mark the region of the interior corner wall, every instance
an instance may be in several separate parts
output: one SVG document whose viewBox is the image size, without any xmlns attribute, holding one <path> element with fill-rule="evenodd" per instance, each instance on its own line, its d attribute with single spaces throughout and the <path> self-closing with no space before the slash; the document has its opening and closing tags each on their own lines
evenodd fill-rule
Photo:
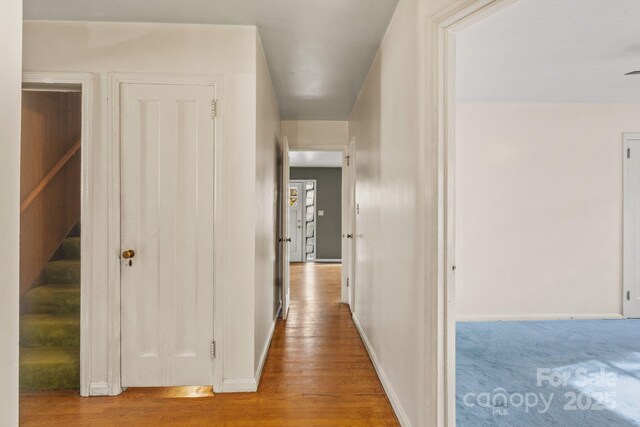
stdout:
<svg viewBox="0 0 640 427">
<path fill-rule="evenodd" d="M 640 105 L 458 104 L 456 116 L 456 215 L 456 315 L 462 320 L 529 318 L 616 317 L 622 314 L 623 132 L 640 133 Z"/>
<path fill-rule="evenodd" d="M 324 146 L 346 146 L 348 143 L 349 132 L 348 131 L 348 121 L 299 120 L 294 121 L 282 121 L 282 134 L 287 137 L 290 149 L 294 150 L 298 149 L 313 148 L 320 148 Z"/>
<path fill-rule="evenodd" d="M 356 200 L 360 212 L 356 215 L 355 298 L 354 319 L 368 348 L 391 403 L 402 425 L 436 425 L 435 408 L 429 408 L 429 401 L 425 400 L 425 380 L 426 358 L 423 345 L 428 330 L 436 329 L 434 324 L 425 329 L 425 250 L 428 237 L 423 233 L 427 217 L 425 206 L 427 192 L 425 148 L 426 144 L 422 134 L 425 121 L 422 91 L 426 78 L 423 72 L 425 18 L 422 1 L 400 0 L 390 25 L 349 119 L 349 140 L 355 138 Z M 426 410 L 431 411 L 432 419 L 425 421 Z M 434 335 L 429 337 L 435 346 L 436 339 Z"/>
<path fill-rule="evenodd" d="M 278 217 L 279 165 L 278 160 L 281 156 L 280 116 L 278 105 L 261 42 L 258 36 L 256 55 L 257 118 L 256 123 L 256 193 L 254 210 L 255 216 L 255 324 L 254 349 L 255 378 L 258 382 L 262 366 L 267 353 L 279 311 L 281 286 L 278 279 L 278 244 L 277 240 L 278 228 Z"/>
<path fill-rule="evenodd" d="M 4 426 L 18 426 L 19 389 L 18 382 L 18 330 L 19 260 L 18 256 L 20 219 L 19 215 L 20 195 L 20 145 L 22 58 L 22 0 L 8 0 L 3 3 L 0 19 L 0 50 L 2 54 L 2 63 L 0 70 L 0 167 L 0 234 L 0 340 L 3 344 L 0 353 L 0 422 Z"/>
<path fill-rule="evenodd" d="M 290 180 L 316 180 L 316 205 L 315 256 L 316 260 L 340 260 L 342 256 L 342 168 L 336 167 L 291 167 L 290 172 Z M 323 215 L 319 216 L 319 211 L 323 211 Z"/>
<path fill-rule="evenodd" d="M 88 72 L 93 74 L 92 137 L 92 163 L 88 166 L 92 174 L 92 206 L 93 218 L 90 319 L 91 327 L 91 369 L 89 375 L 91 383 L 104 384 L 108 382 L 108 317 L 107 313 L 109 265 L 108 243 L 109 181 L 108 170 L 110 154 L 108 84 L 108 73 L 214 74 L 224 76 L 223 97 L 221 107 L 223 125 L 222 150 L 222 193 L 219 200 L 224 208 L 222 214 L 224 250 L 221 256 L 221 281 L 224 311 L 222 352 L 224 361 L 223 380 L 249 381 L 254 379 L 254 308 L 256 236 L 251 224 L 255 224 L 256 154 L 256 28 L 252 26 L 229 26 L 173 24 L 42 21 L 24 21 L 24 70 L 51 72 Z"/>
</svg>

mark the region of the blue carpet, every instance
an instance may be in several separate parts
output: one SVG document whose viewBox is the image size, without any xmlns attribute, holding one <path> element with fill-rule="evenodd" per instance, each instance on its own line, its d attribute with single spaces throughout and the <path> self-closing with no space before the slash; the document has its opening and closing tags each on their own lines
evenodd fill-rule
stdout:
<svg viewBox="0 0 640 427">
<path fill-rule="evenodd" d="M 562 321 L 457 323 L 457 348 L 456 395 L 457 423 L 458 427 L 500 426 L 509 427 L 532 426 L 574 426 L 587 427 L 640 426 L 640 320 L 572 320 Z"/>
</svg>

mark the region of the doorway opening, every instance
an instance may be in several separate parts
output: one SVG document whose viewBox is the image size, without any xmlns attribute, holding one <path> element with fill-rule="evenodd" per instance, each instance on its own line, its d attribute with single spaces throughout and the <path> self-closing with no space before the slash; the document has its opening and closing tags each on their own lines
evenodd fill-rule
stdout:
<svg viewBox="0 0 640 427">
<path fill-rule="evenodd" d="M 85 232 L 88 221 L 85 203 L 88 178 L 86 162 L 91 149 L 88 144 L 89 124 L 90 77 L 86 75 L 73 75 L 25 73 L 23 80 L 22 103 L 20 240 L 20 392 L 59 390 L 75 390 L 84 395 L 88 395 L 88 384 L 84 377 L 87 347 L 86 332 L 81 326 L 86 315 L 82 308 L 87 280 L 87 242 L 89 238 Z"/>
<path fill-rule="evenodd" d="M 307 172 L 302 168 L 292 168 L 290 172 L 289 190 L 289 229 L 291 230 L 290 255 L 290 263 L 311 262 L 316 262 L 316 257 L 318 236 L 317 225 L 317 217 L 318 215 L 316 197 L 317 193 L 317 179 L 299 179 L 297 175 L 305 176 Z M 319 215 L 324 217 L 324 211 L 320 211 Z"/>
<path fill-rule="evenodd" d="M 352 238 L 351 223 L 348 219 L 349 193 L 349 168 L 348 147 L 338 149 L 287 150 L 283 155 L 286 159 L 282 176 L 286 183 L 283 189 L 284 194 L 282 221 L 283 236 L 280 240 L 286 245 L 283 255 L 284 264 L 283 273 L 283 318 L 287 317 L 289 296 L 289 273 L 293 264 L 304 263 L 308 264 L 307 269 L 316 266 L 332 264 L 339 266 L 341 281 L 341 299 L 343 303 L 349 303 L 348 284 L 353 283 L 348 276 L 349 253 L 346 249 L 348 240 Z"/>
<path fill-rule="evenodd" d="M 491 423 L 518 425 L 542 425 L 552 418 L 556 424 L 577 425 L 577 412 L 588 424 L 625 425 L 639 420 L 637 408 L 626 402 L 636 388 L 636 375 L 628 368 L 637 364 L 638 320 L 623 319 L 626 294 L 628 274 L 623 273 L 623 241 L 629 238 L 623 228 L 623 168 L 633 175 L 627 149 L 634 135 L 628 135 L 624 146 L 623 133 L 636 130 L 640 106 L 630 104 L 623 98 L 638 86 L 610 60 L 608 44 L 631 36 L 634 20 L 616 22 L 615 26 L 602 21 L 595 4 L 523 1 L 481 2 L 440 22 L 443 69 L 441 110 L 445 119 L 441 144 L 443 188 L 444 308 L 447 383 L 447 422 L 463 426 Z M 603 26 L 603 33 L 618 35 L 593 43 L 575 38 L 576 33 L 596 37 L 588 28 L 595 24 Z M 532 22 L 545 25 L 544 33 L 529 30 Z M 581 68 L 576 57 L 599 66 Z M 563 19 L 574 15 L 579 8 L 581 20 Z M 490 405 L 482 406 L 483 396 L 489 396 Z"/>
</svg>

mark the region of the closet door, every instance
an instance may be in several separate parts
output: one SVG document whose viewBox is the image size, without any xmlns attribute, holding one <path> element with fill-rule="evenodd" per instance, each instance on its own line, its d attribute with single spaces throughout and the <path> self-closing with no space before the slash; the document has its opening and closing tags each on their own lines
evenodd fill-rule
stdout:
<svg viewBox="0 0 640 427">
<path fill-rule="evenodd" d="M 124 387 L 145 386 L 213 385 L 213 361 L 211 357 L 213 334 L 213 229 L 214 187 L 214 121 L 211 107 L 214 94 L 214 86 L 147 84 L 122 84 L 121 89 L 121 248 L 121 339 L 122 383 Z"/>
</svg>

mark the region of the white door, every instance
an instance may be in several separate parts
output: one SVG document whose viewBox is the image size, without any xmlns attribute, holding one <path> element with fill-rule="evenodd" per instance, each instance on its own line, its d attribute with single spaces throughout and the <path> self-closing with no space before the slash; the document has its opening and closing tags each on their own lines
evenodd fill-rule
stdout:
<svg viewBox="0 0 640 427">
<path fill-rule="evenodd" d="M 303 242 L 304 238 L 303 234 L 305 198 L 304 193 L 304 187 L 302 182 L 294 181 L 290 181 L 289 190 L 289 231 L 291 240 L 290 245 L 290 262 L 303 262 L 304 247 Z"/>
<path fill-rule="evenodd" d="M 121 93 L 121 248 L 136 252 L 131 259 L 122 258 L 121 293 L 121 362 L 123 386 L 213 385 L 213 362 L 211 356 L 211 345 L 213 337 L 213 219 L 214 197 L 214 120 L 211 115 L 211 103 L 214 97 L 214 86 L 131 84 L 122 84 Z"/>
<path fill-rule="evenodd" d="M 624 316 L 636 318 L 640 317 L 640 134 L 625 134 L 624 139 L 624 225 L 623 230 L 624 260 L 623 279 L 624 283 L 623 302 L 623 308 Z"/>
<path fill-rule="evenodd" d="M 282 245 L 282 255 L 281 259 L 282 269 L 282 291 L 283 295 L 282 310 L 282 318 L 286 319 L 288 315 L 288 311 L 290 303 L 290 242 L 293 240 L 290 238 L 289 215 L 289 206 L 290 202 L 289 195 L 289 178 L 290 174 L 289 165 L 289 151 L 288 140 L 284 136 L 282 155 L 283 159 L 282 164 L 282 175 L 281 190 L 282 194 L 281 203 L 281 236 L 280 240 Z"/>
<path fill-rule="evenodd" d="M 348 198 L 349 204 L 347 208 L 347 247 L 349 260 L 347 264 L 347 279 L 349 295 L 349 305 L 352 313 L 355 312 L 355 265 L 356 225 L 356 216 L 357 212 L 356 197 L 356 160 L 355 156 L 356 152 L 355 145 L 355 141 L 352 140 L 349 145 L 348 154 L 347 170 L 348 182 Z"/>
</svg>

